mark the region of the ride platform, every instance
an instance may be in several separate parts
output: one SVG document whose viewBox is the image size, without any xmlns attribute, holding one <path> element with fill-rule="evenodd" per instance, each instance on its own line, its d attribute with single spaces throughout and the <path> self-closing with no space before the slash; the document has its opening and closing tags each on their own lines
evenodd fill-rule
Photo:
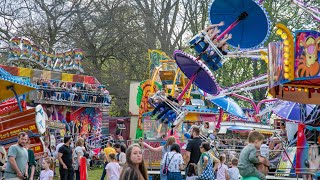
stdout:
<svg viewBox="0 0 320 180">
<path fill-rule="evenodd" d="M 75 102 L 66 101 L 62 101 L 46 100 L 41 100 L 37 99 L 39 100 L 34 100 L 34 103 L 38 104 L 42 104 L 59 105 L 66 106 L 83 107 L 87 107 L 98 108 L 102 108 L 108 111 L 109 107 L 110 106 L 103 103 L 97 103 L 83 102 L 79 102 L 73 101 Z"/>
</svg>

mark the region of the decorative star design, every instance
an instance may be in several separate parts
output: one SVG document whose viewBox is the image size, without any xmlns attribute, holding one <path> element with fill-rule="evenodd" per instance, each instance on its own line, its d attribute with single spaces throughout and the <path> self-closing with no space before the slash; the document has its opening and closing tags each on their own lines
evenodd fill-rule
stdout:
<svg viewBox="0 0 320 180">
<path fill-rule="evenodd" d="M 40 113 L 43 117 L 43 109 L 42 108 L 36 113 Z"/>
<path fill-rule="evenodd" d="M 39 123 L 42 129 L 43 127 L 44 129 L 43 124 L 42 122 L 44 121 L 40 120 Z"/>
<path fill-rule="evenodd" d="M 0 152 L 0 159 L 1 161 L 4 160 L 5 156 L 6 155 L 2 152 Z"/>
</svg>

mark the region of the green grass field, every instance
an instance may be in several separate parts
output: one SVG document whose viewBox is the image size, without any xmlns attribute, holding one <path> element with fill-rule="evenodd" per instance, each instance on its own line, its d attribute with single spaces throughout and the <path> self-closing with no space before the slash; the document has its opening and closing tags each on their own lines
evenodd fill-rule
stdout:
<svg viewBox="0 0 320 180">
<path fill-rule="evenodd" d="M 88 180 L 99 180 L 102 174 L 102 172 L 103 168 L 95 168 L 91 170 L 88 170 Z M 55 175 L 54 180 L 59 180 L 59 178 L 60 177 L 56 176 Z M 56 172 L 59 172 L 58 168 L 57 167 Z"/>
</svg>

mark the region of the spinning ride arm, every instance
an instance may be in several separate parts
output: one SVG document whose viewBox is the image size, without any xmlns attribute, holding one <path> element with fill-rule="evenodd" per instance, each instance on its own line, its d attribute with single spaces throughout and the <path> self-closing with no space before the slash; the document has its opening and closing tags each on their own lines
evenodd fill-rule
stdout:
<svg viewBox="0 0 320 180">
<path fill-rule="evenodd" d="M 212 41 L 211 39 L 206 32 L 202 32 L 203 35 L 205 40 L 209 43 L 209 47 L 210 45 L 211 47 L 215 52 L 215 54 L 216 52 L 221 59 L 221 62 L 222 64 L 228 60 L 227 58 L 226 60 L 226 58 L 217 47 Z"/>
<path fill-rule="evenodd" d="M 217 96 L 207 95 L 207 99 L 212 99 L 221 97 L 226 96 L 233 94 L 238 93 L 245 91 L 249 91 L 258 89 L 268 87 L 268 84 L 267 79 L 268 75 L 263 75 L 260 77 L 258 77 L 254 79 L 238 84 L 237 85 L 226 88 L 220 91 L 220 94 Z"/>
<path fill-rule="evenodd" d="M 231 58 L 257 58 L 255 59 L 261 58 L 262 54 L 266 53 L 269 50 L 264 48 L 262 49 L 258 49 L 247 51 L 238 51 L 228 52 L 228 54 L 224 57 Z"/>
<path fill-rule="evenodd" d="M 261 107 L 261 105 L 265 103 L 277 101 L 277 99 L 267 99 L 260 101 L 257 106 L 257 107 L 259 111 L 259 113 L 255 115 L 260 117 L 267 113 L 271 112 L 273 107 L 277 106 L 280 101 L 278 103 L 276 102 L 271 105 L 266 107 L 263 111 L 260 111 Z"/>
<path fill-rule="evenodd" d="M 240 21 L 245 19 L 248 15 L 248 13 L 246 12 L 242 12 L 239 16 L 237 20 L 230 25 L 225 31 L 220 34 L 217 38 L 218 41 L 234 28 L 236 26 L 237 26 Z"/>
<path fill-rule="evenodd" d="M 252 105 L 254 109 L 256 114 L 259 112 L 259 111 L 256 104 L 255 103 L 252 99 L 242 96 L 238 94 L 232 93 L 234 94 L 230 94 L 230 96 L 236 97 L 245 101 L 248 101 Z"/>
<path fill-rule="evenodd" d="M 260 110 L 262 104 L 266 103 L 271 102 L 277 101 L 278 100 L 273 98 L 271 99 L 265 99 L 260 101 L 257 106 L 257 109 Z"/>
<path fill-rule="evenodd" d="M 287 147 L 288 147 L 288 143 L 283 139 L 285 138 L 283 138 L 279 135 L 280 134 L 275 131 L 274 134 L 281 142 L 283 146 L 283 151 L 289 160 L 293 168 L 295 168 L 295 166 L 290 157 L 286 151 Z"/>
<path fill-rule="evenodd" d="M 156 94 L 156 98 L 157 97 L 167 104 L 171 109 L 172 107 L 173 112 L 174 110 L 177 115 L 175 123 L 176 122 L 178 122 L 174 124 L 178 124 L 180 121 L 181 120 L 185 117 L 186 113 L 186 111 L 181 110 L 179 107 L 169 100 L 166 99 L 166 98 L 159 94 Z"/>
<path fill-rule="evenodd" d="M 307 5 L 299 0 L 293 0 L 292 2 L 302 9 L 306 12 L 313 16 L 313 18 L 320 22 L 320 10 L 318 8 Z"/>
</svg>

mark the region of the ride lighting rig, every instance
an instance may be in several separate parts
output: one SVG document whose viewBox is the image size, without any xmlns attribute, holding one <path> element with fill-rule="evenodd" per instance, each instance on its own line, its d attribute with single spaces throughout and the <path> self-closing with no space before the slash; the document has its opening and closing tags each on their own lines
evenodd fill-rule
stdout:
<svg viewBox="0 0 320 180">
<path fill-rule="evenodd" d="M 280 36 L 283 41 L 283 55 L 284 73 L 284 78 L 288 80 L 294 80 L 294 39 L 290 31 L 285 25 L 279 23 L 275 25 L 277 29 L 276 32 L 276 34 Z"/>
</svg>

